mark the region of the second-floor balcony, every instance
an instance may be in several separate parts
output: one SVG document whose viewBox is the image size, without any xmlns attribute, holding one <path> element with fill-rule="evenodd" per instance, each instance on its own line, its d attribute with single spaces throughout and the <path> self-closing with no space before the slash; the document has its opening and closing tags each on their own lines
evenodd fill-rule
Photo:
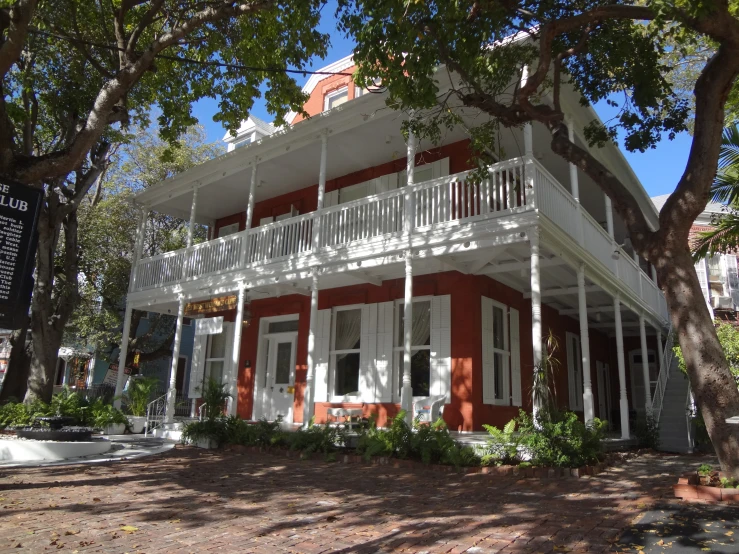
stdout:
<svg viewBox="0 0 739 554">
<path fill-rule="evenodd" d="M 483 240 L 487 235 L 504 232 L 521 234 L 536 226 L 570 245 L 575 256 L 594 270 L 614 276 L 617 282 L 656 316 L 664 321 L 667 317 L 667 309 L 661 292 L 653 281 L 614 239 L 535 158 L 520 157 L 491 165 L 486 179 L 477 181 L 464 172 L 378 194 L 243 231 L 186 248 L 141 260 L 136 267 L 132 292 L 139 292 L 240 272 L 259 274 L 269 267 L 288 266 L 291 270 L 330 263 L 344 263 L 402 252 L 408 248 L 430 248 L 447 244 Z"/>
</svg>

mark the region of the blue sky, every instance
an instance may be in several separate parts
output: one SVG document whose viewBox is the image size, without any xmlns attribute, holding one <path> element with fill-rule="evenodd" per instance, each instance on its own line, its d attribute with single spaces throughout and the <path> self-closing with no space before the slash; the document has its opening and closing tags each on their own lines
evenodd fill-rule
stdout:
<svg viewBox="0 0 739 554">
<path fill-rule="evenodd" d="M 691 136 L 684 132 L 671 141 L 664 137 L 657 147 L 644 153 L 629 153 L 622 148 L 627 159 L 649 194 L 655 196 L 672 192 L 684 170 L 691 143 Z M 320 30 L 331 35 L 331 46 L 325 60 L 314 59 L 310 69 L 318 69 L 351 53 L 353 44 L 336 31 L 334 18 L 335 10 L 335 0 L 330 0 L 323 9 Z M 226 132 L 223 126 L 212 119 L 218 110 L 218 101 L 213 99 L 205 99 L 194 105 L 194 113 L 204 127 L 209 141 L 220 141 Z M 266 110 L 262 101 L 257 99 L 252 114 L 267 121 L 274 119 Z M 600 117 L 605 120 L 613 115 L 614 109 L 601 102 L 595 108 Z M 298 77 L 298 83 L 302 86 L 308 78 Z"/>
</svg>

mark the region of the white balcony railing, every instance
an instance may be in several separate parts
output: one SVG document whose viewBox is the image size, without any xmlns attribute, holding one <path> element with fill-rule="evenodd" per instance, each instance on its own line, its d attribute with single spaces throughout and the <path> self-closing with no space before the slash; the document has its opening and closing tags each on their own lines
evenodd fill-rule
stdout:
<svg viewBox="0 0 739 554">
<path fill-rule="evenodd" d="M 614 274 L 657 313 L 666 319 L 667 310 L 663 295 L 652 281 L 637 265 L 629 255 L 618 247 L 599 223 L 595 221 L 537 160 L 517 158 L 489 166 L 489 179 L 478 182 L 467 178 L 466 172 L 371 196 L 209 241 L 192 247 L 144 259 L 138 264 L 134 279 L 133 290 L 138 291 L 200 278 L 217 273 L 253 267 L 284 260 L 297 255 L 314 253 L 316 221 L 320 222 L 318 251 L 328 251 L 364 241 L 401 235 L 404 231 L 405 202 L 412 201 L 413 234 L 426 233 L 435 228 L 453 223 L 467 223 L 532 210 L 533 205 Z M 526 171 L 533 175 L 533 191 L 526 188 Z"/>
</svg>

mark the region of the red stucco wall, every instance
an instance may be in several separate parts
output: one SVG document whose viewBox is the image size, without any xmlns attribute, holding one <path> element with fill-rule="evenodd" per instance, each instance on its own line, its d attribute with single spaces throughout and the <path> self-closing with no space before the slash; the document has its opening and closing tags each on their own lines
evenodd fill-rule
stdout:
<svg viewBox="0 0 739 554">
<path fill-rule="evenodd" d="M 466 431 L 482 429 L 482 424 L 503 425 L 518 414 L 519 407 L 485 405 L 482 400 L 482 379 L 481 294 L 519 310 L 520 328 L 523 408 L 530 412 L 531 406 L 530 392 L 533 368 L 530 303 L 522 294 L 485 276 L 463 275 L 457 271 L 414 277 L 414 296 L 451 295 L 452 383 L 452 400 L 445 408 L 444 417 L 450 429 Z M 238 384 L 239 393 L 238 412 L 243 419 L 253 418 L 254 374 L 256 368 L 259 321 L 264 317 L 291 314 L 299 314 L 299 332 L 296 356 L 296 386 L 294 408 L 295 422 L 302 421 L 303 397 L 307 358 L 307 343 L 310 307 L 309 298 L 298 295 L 251 301 L 252 320 L 243 332 Z M 404 279 L 383 281 L 382 286 L 360 285 L 320 291 L 319 310 L 345 305 L 382 302 L 401 299 L 404 293 Z M 542 316 L 544 333 L 551 329 L 562 345 L 558 357 L 561 362 L 556 381 L 557 397 L 561 406 L 568 406 L 567 368 L 565 341 L 565 333 L 569 331 L 579 335 L 579 325 L 574 319 L 562 316 L 545 304 Z M 598 405 L 595 361 L 610 363 L 612 380 L 612 404 L 617 407 L 618 385 L 613 342 L 600 332 L 590 330 L 590 339 L 592 365 L 591 370 L 596 414 Z M 383 425 L 400 410 L 395 403 L 364 405 L 365 414 L 375 413 L 379 425 Z M 315 410 L 317 423 L 325 421 L 327 403 L 318 403 Z M 345 404 L 346 407 L 361 407 L 355 404 Z"/>
</svg>

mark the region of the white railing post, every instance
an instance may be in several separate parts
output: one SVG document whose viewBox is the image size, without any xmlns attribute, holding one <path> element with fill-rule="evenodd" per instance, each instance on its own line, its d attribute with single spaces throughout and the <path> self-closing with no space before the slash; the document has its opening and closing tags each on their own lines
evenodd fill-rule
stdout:
<svg viewBox="0 0 739 554">
<path fill-rule="evenodd" d="M 323 209 L 325 193 L 327 164 L 327 148 L 328 130 L 324 129 L 321 134 L 321 153 L 319 169 L 318 195 L 317 202 L 316 215 L 313 221 L 313 250 L 316 251 L 320 248 L 321 234 L 321 210 Z"/>
<path fill-rule="evenodd" d="M 612 202 L 609 196 L 604 194 L 605 204 L 607 231 L 610 237 L 615 241 L 614 226 L 613 215 Z"/>
<path fill-rule="evenodd" d="M 118 371 L 114 396 L 114 407 L 120 410 L 121 404 L 121 398 L 125 381 L 125 367 L 128 350 L 128 346 L 130 333 L 132 310 L 130 303 L 126 304 L 119 355 Z"/>
<path fill-rule="evenodd" d="M 592 423 L 594 418 L 594 411 L 590 364 L 589 335 L 585 283 L 585 271 L 584 264 L 581 264 L 578 269 L 577 277 L 578 289 L 579 320 L 581 339 L 581 348 L 583 379 L 583 397 L 584 419 L 586 425 Z"/>
<path fill-rule="evenodd" d="M 239 365 L 240 358 L 243 323 L 244 304 L 246 300 L 246 288 L 245 284 L 242 280 L 238 285 L 238 301 L 234 326 L 234 333 L 230 372 L 229 387 L 230 400 L 228 404 L 228 416 L 237 415 Z"/>
<path fill-rule="evenodd" d="M 619 295 L 613 299 L 615 323 L 617 356 L 619 383 L 619 401 L 622 439 L 630 439 L 629 418 L 629 413 L 627 391 L 625 362 L 622 321 Z"/>
<path fill-rule="evenodd" d="M 528 236 L 531 247 L 531 303 L 532 325 L 532 342 L 534 371 L 541 371 L 543 359 L 542 346 L 541 292 L 539 248 L 539 233 L 538 229 L 533 229 L 528 232 Z M 541 399 L 534 395 L 532 399 L 532 409 L 534 420 L 536 420 L 540 406 Z"/>
<path fill-rule="evenodd" d="M 318 313 L 318 267 L 312 268 L 312 277 L 309 326 L 307 362 L 306 381 L 303 398 L 303 426 L 307 427 L 314 415 L 315 405 L 315 388 L 314 383 L 315 377 L 316 355 L 316 343 L 315 339 Z"/>
<path fill-rule="evenodd" d="M 645 323 L 645 319 L 643 315 L 639 315 L 640 340 L 641 344 L 642 366 L 643 380 L 645 400 L 645 408 L 647 416 L 651 415 L 652 409 L 651 388 L 649 370 L 648 356 Z"/>
<path fill-rule="evenodd" d="M 176 395 L 176 386 L 177 370 L 181 343 L 183 322 L 184 316 L 185 301 L 184 297 L 180 297 L 178 305 L 178 309 L 175 334 L 173 346 L 172 359 L 169 377 L 169 386 L 167 392 L 167 399 L 165 417 L 165 423 L 172 423 L 174 418 Z"/>
</svg>

